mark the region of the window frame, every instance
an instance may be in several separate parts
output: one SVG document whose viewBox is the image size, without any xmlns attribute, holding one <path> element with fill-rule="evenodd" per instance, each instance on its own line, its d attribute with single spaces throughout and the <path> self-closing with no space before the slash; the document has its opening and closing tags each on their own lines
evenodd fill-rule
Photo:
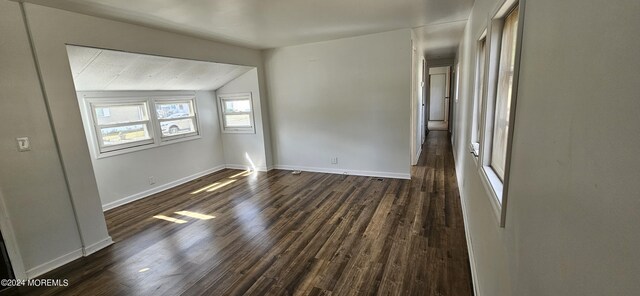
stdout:
<svg viewBox="0 0 640 296">
<path fill-rule="evenodd" d="M 255 133 L 255 125 L 254 112 L 255 108 L 251 91 L 246 93 L 218 94 L 218 105 L 220 125 L 221 131 L 224 133 Z M 230 127 L 226 125 L 226 115 L 238 115 L 241 114 L 248 114 L 250 119 L 250 126 L 236 127 Z M 240 100 L 248 100 L 251 108 L 249 112 L 226 112 L 224 103 L 227 101 L 238 101 Z"/>
<path fill-rule="evenodd" d="M 134 98 L 125 100 L 109 99 L 99 100 L 101 99 L 91 99 L 87 100 L 91 117 L 91 123 L 97 145 L 97 150 L 100 154 L 104 154 L 112 152 L 119 151 L 142 146 L 150 145 L 155 142 L 155 135 L 152 120 L 152 114 L 151 114 L 148 101 L 144 99 Z M 99 125 L 96 109 L 106 106 L 127 106 L 138 105 L 140 104 L 144 104 L 146 110 L 147 120 L 133 121 L 124 123 L 108 124 Z M 109 146 L 105 145 L 101 133 L 101 129 L 106 128 L 126 126 L 134 125 L 137 124 L 145 124 L 150 138 L 144 140 L 128 143 L 112 145 Z"/>
<path fill-rule="evenodd" d="M 487 33 L 488 28 L 485 28 L 476 40 L 476 63 L 474 85 L 474 97 L 473 112 L 471 136 L 471 140 L 469 145 L 469 149 L 473 156 L 476 164 L 481 163 L 478 161 L 480 154 L 482 139 L 482 128 L 484 120 L 483 118 L 484 110 L 483 106 L 486 100 L 487 86 L 486 88 L 487 80 L 489 47 L 489 43 Z"/>
<path fill-rule="evenodd" d="M 510 174 L 510 169 L 515 121 L 522 45 L 526 0 L 505 0 L 498 4 L 490 19 L 486 42 L 487 50 L 484 95 L 482 114 L 482 126 L 480 130 L 479 172 L 482 182 L 490 197 L 492 206 L 501 227 L 505 227 L 507 202 Z M 517 7 L 518 11 L 518 24 L 516 31 L 513 72 L 513 79 L 511 83 L 511 103 L 508 107 L 509 115 L 509 127 L 507 132 L 505 157 L 504 178 L 500 178 L 491 166 L 491 159 L 495 113 L 495 109 L 500 61 L 500 52 L 502 44 L 504 21 Z"/>
<path fill-rule="evenodd" d="M 151 99 L 153 102 L 153 107 L 154 119 L 155 119 L 160 141 L 163 142 L 168 142 L 175 141 L 181 139 L 187 138 L 196 137 L 200 135 L 200 128 L 198 114 L 197 101 L 195 96 L 169 96 L 164 98 L 158 97 L 154 97 Z M 157 112 L 156 105 L 161 104 L 180 103 L 183 102 L 190 102 L 193 112 L 192 116 L 176 118 L 166 119 L 159 119 Z M 179 120 L 182 119 L 192 119 L 195 130 L 194 132 L 172 135 L 165 136 L 162 132 L 162 122 Z"/>
<path fill-rule="evenodd" d="M 98 159 L 144 150 L 181 142 L 193 140 L 201 138 L 201 130 L 197 102 L 198 100 L 195 92 L 174 92 L 132 91 L 128 92 L 118 91 L 90 91 L 86 92 L 78 92 L 78 97 L 84 107 L 83 114 L 83 124 L 87 130 L 84 132 L 93 140 L 88 140 L 94 158 Z M 143 143 L 137 142 L 123 145 L 119 145 L 115 148 L 109 148 L 105 149 L 100 136 L 100 131 L 97 127 L 97 115 L 94 106 L 99 105 L 125 105 L 138 103 L 142 102 L 146 104 L 148 120 L 148 128 L 151 139 Z M 194 126 L 197 132 L 170 136 L 163 137 L 160 122 L 157 115 L 156 104 L 163 104 L 169 102 L 180 102 L 192 99 L 193 115 L 185 118 L 195 118 Z M 131 123 L 121 124 L 124 125 L 131 125 Z"/>
</svg>

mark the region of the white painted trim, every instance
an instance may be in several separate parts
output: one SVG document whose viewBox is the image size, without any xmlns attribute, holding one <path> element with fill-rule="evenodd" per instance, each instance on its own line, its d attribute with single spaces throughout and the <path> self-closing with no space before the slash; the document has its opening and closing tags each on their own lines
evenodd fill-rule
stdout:
<svg viewBox="0 0 640 296">
<path fill-rule="evenodd" d="M 113 240 L 109 235 L 108 237 L 102 240 L 88 246 L 83 247 L 83 254 L 85 257 L 90 255 L 112 244 L 113 244 Z"/>
<path fill-rule="evenodd" d="M 461 204 L 463 215 L 463 220 L 467 245 L 471 274 L 473 285 L 474 295 L 480 296 L 478 289 L 477 290 L 478 284 L 478 277 L 476 264 L 471 235 L 470 234 L 467 209 L 466 200 L 460 195 Z M 460 181 L 460 177 L 458 175 L 458 181 Z"/>
<path fill-rule="evenodd" d="M 27 271 L 26 270 L 26 274 L 29 279 L 32 279 L 44 274 L 57 268 L 67 264 L 83 256 L 83 249 L 78 249 L 67 254 L 61 256 L 55 259 L 35 267 Z"/>
<path fill-rule="evenodd" d="M 116 201 L 102 205 L 103 211 L 106 211 L 152 195 L 185 183 L 206 175 L 219 171 L 228 167 L 224 165 L 220 165 L 215 167 L 192 175 L 170 182 L 156 187 L 136 194 L 134 194 Z"/>
<path fill-rule="evenodd" d="M 417 152 L 415 156 L 415 158 L 412 164 L 413 166 L 417 165 L 419 158 L 422 152 L 422 145 L 420 145 L 420 147 Z"/>
<path fill-rule="evenodd" d="M 502 210 L 502 206 L 500 202 L 503 187 L 502 183 L 494 172 L 492 168 L 488 166 L 481 166 L 478 170 L 480 179 L 486 192 L 489 197 L 492 208 L 498 222 L 500 225 L 500 219 Z"/>
<path fill-rule="evenodd" d="M 24 263 L 17 242 L 9 214 L 2 194 L 2 190 L 0 190 L 0 229 L 2 233 L 9 258 L 11 262 L 12 267 L 14 274 L 17 279 L 26 279 L 27 277 L 25 270 Z"/>
<path fill-rule="evenodd" d="M 225 164 L 226 168 L 230 169 L 245 170 L 249 170 L 251 169 L 251 165 L 247 164 Z M 256 167 L 257 171 L 264 172 L 268 172 L 266 171 L 271 170 L 265 166 L 258 166 L 260 167 Z"/>
<path fill-rule="evenodd" d="M 389 172 L 367 171 L 358 170 L 338 169 L 327 168 L 309 167 L 297 166 L 279 165 L 275 165 L 274 168 L 281 170 L 298 170 L 303 171 L 323 173 L 336 174 L 343 174 L 359 176 L 376 177 L 388 178 L 401 179 L 412 179 L 410 174 L 397 173 Z"/>
</svg>

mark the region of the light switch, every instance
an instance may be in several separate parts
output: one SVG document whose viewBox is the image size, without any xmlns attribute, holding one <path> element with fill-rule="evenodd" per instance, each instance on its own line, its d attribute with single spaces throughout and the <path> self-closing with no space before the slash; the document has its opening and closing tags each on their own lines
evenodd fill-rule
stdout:
<svg viewBox="0 0 640 296">
<path fill-rule="evenodd" d="M 18 151 L 21 152 L 30 151 L 31 149 L 29 139 L 28 137 L 22 137 L 16 139 L 18 144 Z"/>
</svg>

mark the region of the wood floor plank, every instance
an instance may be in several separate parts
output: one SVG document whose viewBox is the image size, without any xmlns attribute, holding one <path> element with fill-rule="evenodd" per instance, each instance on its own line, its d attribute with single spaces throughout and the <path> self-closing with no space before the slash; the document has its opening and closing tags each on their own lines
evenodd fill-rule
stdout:
<svg viewBox="0 0 640 296">
<path fill-rule="evenodd" d="M 79 259 L 41 277 L 56 279 L 69 279 L 69 287 L 25 287 L 11 291 L 16 295 L 345 295 L 413 295 L 462 296 L 473 295 L 464 226 L 451 146 L 446 132 L 430 132 L 417 165 L 413 167 L 411 180 L 388 179 L 303 172 L 297 176 L 287 171 L 275 170 L 265 173 L 250 173 L 226 169 L 106 212 L 107 225 L 115 244 L 85 258 Z"/>
</svg>

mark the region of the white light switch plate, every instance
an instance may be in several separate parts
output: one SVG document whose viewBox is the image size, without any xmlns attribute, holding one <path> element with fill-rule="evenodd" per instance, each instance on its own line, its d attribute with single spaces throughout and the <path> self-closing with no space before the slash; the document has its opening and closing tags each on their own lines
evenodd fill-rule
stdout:
<svg viewBox="0 0 640 296">
<path fill-rule="evenodd" d="M 20 138 L 16 138 L 18 145 L 18 151 L 21 152 L 30 151 L 31 149 L 29 139 L 28 137 L 22 137 Z"/>
</svg>

